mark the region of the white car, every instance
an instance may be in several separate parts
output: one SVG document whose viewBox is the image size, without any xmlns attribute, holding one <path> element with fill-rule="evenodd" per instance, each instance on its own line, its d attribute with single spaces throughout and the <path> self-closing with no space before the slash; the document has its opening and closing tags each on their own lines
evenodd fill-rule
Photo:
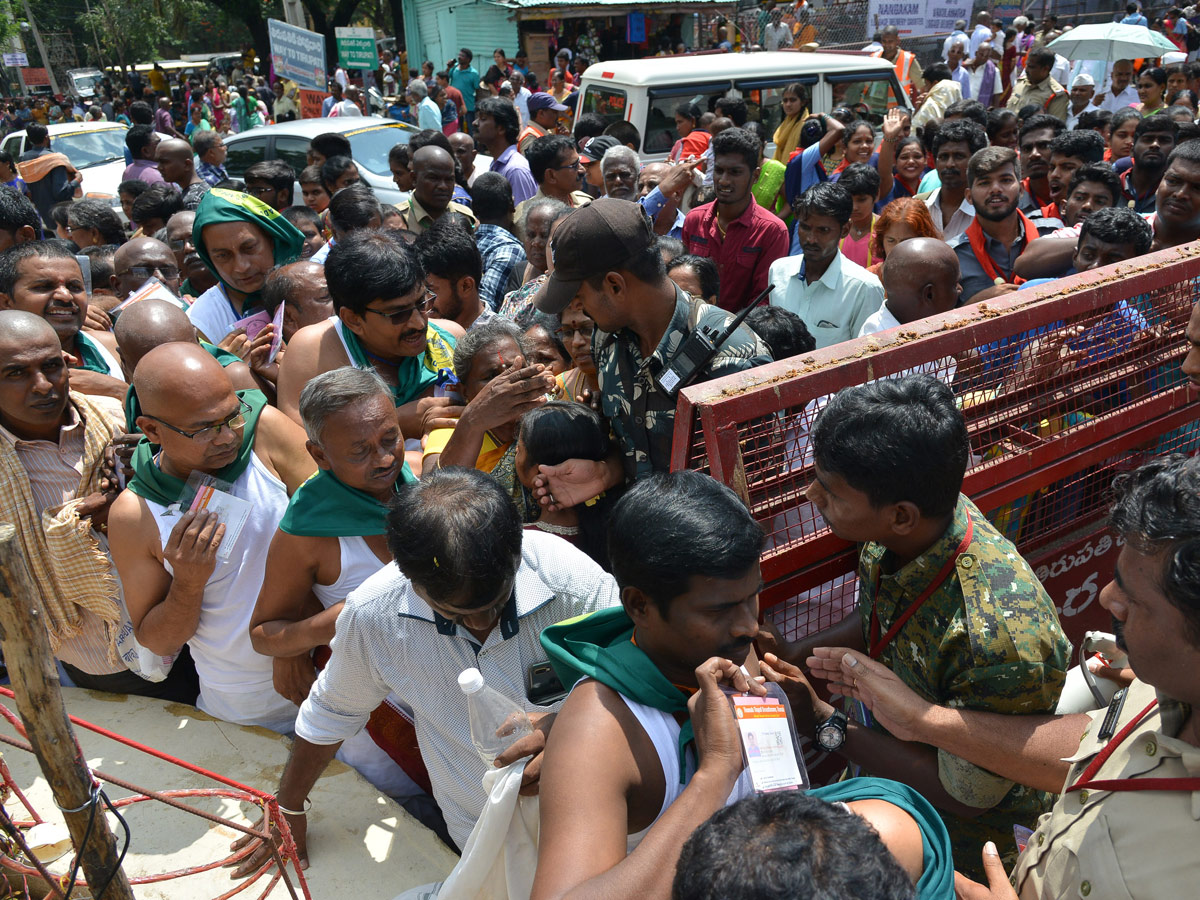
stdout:
<svg viewBox="0 0 1200 900">
<path fill-rule="evenodd" d="M 308 118 L 255 128 L 249 131 L 225 137 L 224 142 L 228 150 L 225 167 L 230 177 L 242 179 L 248 166 L 263 160 L 280 159 L 292 166 L 298 176 L 306 164 L 306 154 L 312 138 L 322 133 L 335 132 L 343 134 L 350 142 L 354 160 L 362 178 L 371 188 L 381 203 L 396 204 L 408 196 L 396 188 L 388 162 L 388 153 L 395 144 L 407 142 L 420 131 L 412 125 L 376 116 L 356 117 Z M 476 171 L 487 171 L 492 159 L 480 153 L 475 162 Z M 301 191 L 297 181 L 294 197 L 296 203 L 300 203 Z"/>
<path fill-rule="evenodd" d="M 83 177 L 82 190 L 83 197 L 101 199 L 120 211 L 120 201 L 117 190 L 127 164 L 125 158 L 127 125 L 114 122 L 80 122 L 48 125 L 52 151 L 64 153 Z M 27 150 L 26 132 L 22 130 L 7 135 L 0 148 L 11 153 L 15 161 Z"/>
</svg>

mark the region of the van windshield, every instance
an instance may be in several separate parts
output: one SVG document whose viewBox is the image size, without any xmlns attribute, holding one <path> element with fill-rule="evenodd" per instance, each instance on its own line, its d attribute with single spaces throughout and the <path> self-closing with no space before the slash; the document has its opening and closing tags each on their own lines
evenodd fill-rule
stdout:
<svg viewBox="0 0 1200 900">
<path fill-rule="evenodd" d="M 583 101 L 583 108 L 582 112 L 598 114 L 604 118 L 606 125 L 625 120 L 627 104 L 627 94 L 623 91 L 606 85 L 594 84 L 588 86 Z"/>
</svg>

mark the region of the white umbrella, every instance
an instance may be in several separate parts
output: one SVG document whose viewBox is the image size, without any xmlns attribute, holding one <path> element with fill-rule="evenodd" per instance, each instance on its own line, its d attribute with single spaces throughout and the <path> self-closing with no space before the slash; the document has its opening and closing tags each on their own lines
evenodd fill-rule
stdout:
<svg viewBox="0 0 1200 900">
<path fill-rule="evenodd" d="M 1110 63 L 1123 59 L 1159 58 L 1165 53 L 1177 51 L 1177 47 L 1166 37 L 1143 26 L 1111 23 L 1081 25 L 1072 29 L 1048 44 L 1048 48 L 1070 60 L 1098 60 Z"/>
</svg>

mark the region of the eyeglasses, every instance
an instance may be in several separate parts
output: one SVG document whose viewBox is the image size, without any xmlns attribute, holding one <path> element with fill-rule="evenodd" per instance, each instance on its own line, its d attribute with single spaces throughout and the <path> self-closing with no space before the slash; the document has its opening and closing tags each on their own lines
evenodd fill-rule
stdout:
<svg viewBox="0 0 1200 900">
<path fill-rule="evenodd" d="M 168 240 L 168 245 L 173 252 L 180 252 L 184 250 L 189 246 L 193 246 L 190 238 L 178 239 Z"/>
<path fill-rule="evenodd" d="M 158 422 L 169 429 L 193 441 L 203 444 L 212 442 L 225 427 L 231 430 L 241 429 L 246 423 L 245 414 L 251 410 L 249 404 L 239 398 L 239 410 L 228 418 L 218 423 L 190 432 L 178 428 L 158 417 L 145 413 L 146 417 Z"/>
<path fill-rule="evenodd" d="M 128 274 L 144 281 L 152 276 L 156 276 L 161 279 L 172 280 L 178 277 L 180 273 L 178 268 L 174 266 L 131 266 L 125 272 L 115 273 L 120 277 Z"/>
<path fill-rule="evenodd" d="M 436 296 L 433 292 L 426 288 L 426 293 L 424 297 L 412 306 L 391 312 L 386 312 L 368 307 L 364 310 L 389 320 L 390 324 L 397 327 L 405 324 L 415 312 L 424 313 L 431 308 Z"/>
<path fill-rule="evenodd" d="M 563 326 L 558 329 L 557 333 L 561 341 L 565 343 L 573 340 L 576 335 L 586 340 L 590 340 L 596 327 L 593 322 L 576 327 L 571 327 Z"/>
<path fill-rule="evenodd" d="M 557 166 L 547 167 L 554 170 L 576 169 L 582 168 L 584 164 L 582 158 L 580 157 L 573 162 L 568 164 Z"/>
</svg>

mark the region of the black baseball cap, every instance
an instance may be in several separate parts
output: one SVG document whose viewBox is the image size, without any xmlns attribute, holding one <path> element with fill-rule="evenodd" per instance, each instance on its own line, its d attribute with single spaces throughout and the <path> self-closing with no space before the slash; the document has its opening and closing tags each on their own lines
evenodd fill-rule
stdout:
<svg viewBox="0 0 1200 900">
<path fill-rule="evenodd" d="M 537 310 L 552 314 L 558 314 L 572 302 L 584 280 L 613 270 L 636 255 L 654 245 L 656 238 L 651 220 L 641 205 L 630 201 L 612 198 L 601 198 L 567 215 L 558 225 L 548 249 L 555 268 L 534 298 Z"/>
</svg>

